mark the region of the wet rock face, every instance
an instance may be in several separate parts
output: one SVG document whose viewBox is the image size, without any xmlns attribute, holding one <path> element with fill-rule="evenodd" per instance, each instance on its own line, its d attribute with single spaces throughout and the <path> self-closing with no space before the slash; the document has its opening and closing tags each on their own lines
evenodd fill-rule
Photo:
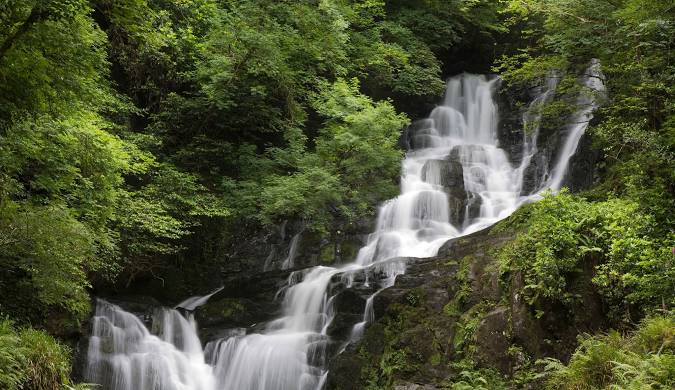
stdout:
<svg viewBox="0 0 675 390">
<path fill-rule="evenodd" d="M 234 278 L 228 281 L 222 290 L 209 299 L 207 303 L 195 312 L 195 317 L 201 328 L 205 329 L 210 333 L 218 329 L 224 329 L 244 327 L 249 327 L 264 323 L 278 316 L 281 309 L 282 298 L 278 293 L 288 282 L 291 270 L 274 270 L 266 272 L 260 272 L 250 276 Z"/>
<path fill-rule="evenodd" d="M 482 203 L 482 198 L 476 194 L 470 192 L 467 202 L 466 213 L 469 219 L 474 219 L 479 217 Z"/>
<path fill-rule="evenodd" d="M 431 160 L 427 161 L 422 169 L 422 180 L 433 182 L 438 182 L 444 189 L 448 197 L 450 221 L 454 226 L 460 226 L 465 218 L 466 204 L 468 197 L 464 184 L 464 172 L 463 167 L 459 160 L 459 155 L 453 152 L 448 158 L 441 160 Z M 437 175 L 438 177 L 431 178 L 432 175 Z"/>
<path fill-rule="evenodd" d="M 307 228 L 303 223 L 296 221 L 285 222 L 274 228 L 265 241 L 258 242 L 258 248 L 252 248 L 246 258 L 251 267 L 247 272 L 255 272 L 286 268 L 293 269 L 301 269 L 318 265 L 332 265 L 346 263 L 355 259 L 360 248 L 364 245 L 367 235 L 372 231 L 374 222 L 369 216 L 356 223 L 343 226 L 336 226 L 326 235 L 322 235 Z M 244 240 L 242 245 L 248 247 L 248 243 Z M 258 258 L 253 258 L 253 253 L 258 253 Z M 291 257 L 290 265 L 284 265 Z"/>
<path fill-rule="evenodd" d="M 334 304 L 335 316 L 326 332 L 335 340 L 348 340 L 354 325 L 362 320 L 367 298 L 370 291 L 358 291 L 351 289 L 347 289 L 337 294 L 334 298 Z"/>
<path fill-rule="evenodd" d="M 532 90 L 501 87 L 497 93 L 497 99 L 500 115 L 500 122 L 498 138 L 500 147 L 506 151 L 512 165 L 520 165 L 523 159 L 524 128 L 523 118 L 528 106 L 523 102 L 531 102 L 540 91 L 536 88 Z M 561 137 L 557 128 L 550 128 L 543 125 L 537 140 L 537 151 L 530 161 L 523 175 L 523 182 L 521 195 L 528 195 L 539 189 L 548 178 L 548 174 L 555 163 L 556 152 L 560 145 Z"/>
<path fill-rule="evenodd" d="M 407 127 L 404 133 L 405 143 L 408 150 L 415 149 L 420 149 L 432 146 L 430 142 L 430 138 L 434 133 L 434 121 L 428 118 L 420 119 L 413 122 Z"/>
<path fill-rule="evenodd" d="M 601 152 L 593 148 L 591 137 L 587 132 L 581 139 L 576 154 L 571 158 L 567 173 L 562 184 L 567 187 L 573 192 L 583 191 L 591 188 L 597 181 L 597 166 L 601 159 Z"/>
<path fill-rule="evenodd" d="M 597 165 L 600 160 L 600 152 L 592 147 L 591 136 L 586 133 L 582 137 L 575 153 L 570 160 L 568 168 L 562 183 L 562 187 L 567 187 L 573 192 L 578 192 L 591 188 L 596 182 Z M 538 143 L 538 151 L 533 157 L 524 173 L 522 195 L 527 195 L 540 188 L 547 179 L 557 160 L 557 155 L 560 145 L 564 140 L 565 132 L 557 132 L 541 136 Z"/>
<path fill-rule="evenodd" d="M 527 109 L 525 102 L 531 102 L 537 93 L 542 91 L 510 88 L 503 85 L 497 90 L 496 99 L 499 108 L 500 118 L 498 137 L 500 147 L 506 151 L 512 165 L 521 164 L 523 157 L 524 128 L 523 121 L 523 116 Z M 541 188 L 555 164 L 557 160 L 559 151 L 567 135 L 568 118 L 562 113 L 558 118 L 543 118 L 541 124 L 537 142 L 537 150 L 524 173 L 522 195 L 527 195 Z M 563 181 L 562 185 L 574 192 L 580 191 L 590 188 L 596 181 L 596 167 L 600 159 L 600 152 L 593 149 L 591 139 L 588 134 L 584 134 L 581 139 L 576 152 L 570 161 L 567 173 Z M 574 100 L 577 96 L 556 96 L 554 100 L 561 101 Z"/>
<path fill-rule="evenodd" d="M 498 107 L 500 118 L 498 135 L 499 147 L 505 150 L 511 164 L 518 165 L 522 161 L 523 141 L 523 115 L 524 109 L 521 102 L 531 101 L 530 92 L 525 90 L 517 90 L 506 88 L 502 84 L 496 89 L 495 99 Z"/>
<path fill-rule="evenodd" d="M 110 284 L 102 280 L 96 282 L 94 294 L 98 296 L 114 296 L 120 294 L 147 296 L 152 296 L 165 305 L 170 306 L 190 296 L 204 294 L 221 286 L 241 285 L 242 281 L 252 280 L 262 272 L 280 270 L 282 264 L 289 254 L 292 238 L 300 232 L 293 265 L 290 269 L 300 269 L 317 265 L 333 265 L 352 261 L 364 243 L 367 234 L 371 232 L 374 221 L 371 216 L 365 216 L 361 222 L 350 224 L 337 225 L 327 234 L 323 236 L 308 229 L 300 221 L 288 221 L 277 226 L 265 227 L 247 224 L 237 221 L 241 225 L 225 227 L 203 226 L 201 231 L 190 238 L 196 240 L 187 244 L 188 248 L 184 255 L 185 261 L 163 262 L 161 267 L 152 272 L 139 275 L 130 280 L 127 275 L 122 275 L 116 284 Z M 222 232 L 237 232 L 226 236 Z"/>
<path fill-rule="evenodd" d="M 349 348 L 330 363 L 326 389 L 365 389 L 368 382 L 375 383 L 383 388 L 436 389 L 436 385 L 452 374 L 448 364 L 453 356 L 453 341 L 457 317 L 447 313 L 446 306 L 459 291 L 460 286 L 455 276 L 460 266 L 455 262 L 449 262 L 447 253 L 458 255 L 475 251 L 477 245 L 488 240 L 483 236 L 480 240 L 475 239 L 447 245 L 441 251 L 447 254 L 435 258 L 410 260 L 407 273 L 398 277 L 395 285 L 379 293 L 374 300 L 374 310 L 377 321 L 369 327 L 360 344 Z M 384 374 L 382 370 L 390 371 L 394 374 Z"/>
<path fill-rule="evenodd" d="M 539 189 L 545 183 L 549 176 L 557 161 L 558 152 L 564 141 L 567 135 L 566 129 L 552 128 L 543 123 L 538 136 L 537 145 L 537 152 L 532 159 L 524 174 L 522 194 L 529 194 Z"/>
<path fill-rule="evenodd" d="M 481 366 L 497 368 L 501 373 L 509 373 L 512 367 L 510 359 L 505 359 L 504 355 L 512 344 L 508 334 L 509 328 L 509 313 L 506 307 L 498 307 L 485 315 L 485 316 L 479 324 L 475 334 L 476 346 L 476 360 Z"/>
<path fill-rule="evenodd" d="M 463 168 L 460 162 L 455 158 L 453 159 L 449 158 L 442 160 L 428 160 L 422 169 L 422 180 L 430 182 L 435 181 L 429 177 L 434 173 L 431 172 L 437 172 L 438 176 L 439 184 L 449 189 L 464 191 L 464 185 Z"/>
<path fill-rule="evenodd" d="M 541 187 L 548 178 L 549 167 L 549 163 L 552 157 L 551 156 L 552 148 L 545 148 L 533 156 L 528 167 L 525 170 L 523 177 L 523 184 L 521 194 L 524 196 L 532 193 Z"/>
<path fill-rule="evenodd" d="M 526 362 L 549 356 L 564 360 L 574 351 L 577 333 L 602 328 L 602 311 L 591 283 L 593 262 L 589 261 L 589 270 L 571 282 L 582 297 L 584 307 L 593 308 L 594 312 L 570 315 L 569 310 L 553 303 L 541 303 L 536 309 L 524 302 L 522 276 L 516 273 L 503 280 L 493 252 L 514 238 L 514 232 L 491 233 L 489 229 L 449 241 L 440 249 L 437 257 L 408 262 L 408 272 L 398 277 L 394 285 L 377 295 L 374 302 L 375 322 L 370 325 L 360 343 L 349 347 L 330 362 L 326 390 L 365 389 L 368 385 L 394 389 L 430 389 L 443 388 L 461 376 L 452 365 L 468 357 L 479 367 L 493 369 L 508 377 L 517 372 Z M 534 315 L 538 309 L 541 317 Z"/>
</svg>

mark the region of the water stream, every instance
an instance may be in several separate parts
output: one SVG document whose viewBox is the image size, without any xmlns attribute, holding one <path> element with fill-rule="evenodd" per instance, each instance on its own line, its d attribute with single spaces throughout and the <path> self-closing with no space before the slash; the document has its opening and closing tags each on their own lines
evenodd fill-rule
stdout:
<svg viewBox="0 0 675 390">
<path fill-rule="evenodd" d="M 449 80 L 444 100 L 428 117 L 411 125 L 411 147 L 402 164 L 401 195 L 382 204 L 378 213 L 376 228 L 353 262 L 339 267 L 320 266 L 290 273 L 287 286 L 279 293 L 283 315 L 267 324 L 265 330 L 259 333 L 234 332 L 231 336 L 207 343 L 205 357 L 190 313 L 186 318 L 174 310 L 166 309 L 155 317 L 151 332 L 134 316 L 107 302 L 99 301 L 89 347 L 87 378 L 107 389 L 122 390 L 164 389 L 229 390 L 314 390 L 322 387 L 327 375 L 327 360 L 331 354 L 331 341 L 327 332 L 334 315 L 331 282 L 337 280 L 348 287 L 358 283 L 370 285 L 374 293 L 367 299 L 362 321 L 354 325 L 349 342 L 358 341 L 366 327 L 374 319 L 373 302 L 376 294 L 394 284 L 397 276 L 404 273 L 409 258 L 433 257 L 448 239 L 480 230 L 508 216 L 523 203 L 536 198 L 545 188 L 559 189 L 569 162 L 595 108 L 593 97 L 579 97 L 580 109 L 574 116 L 551 173 L 545 172 L 537 189 L 523 195 L 523 175 L 537 151 L 537 135 L 541 116 L 533 112 L 537 106 L 550 100 L 555 92 L 557 74 L 550 77 L 525 115 L 524 122 L 535 130 L 524 132 L 522 163 L 513 167 L 498 141 L 498 112 L 493 96 L 498 79 L 464 74 Z M 593 61 L 583 82 L 590 90 L 603 91 L 598 63 Z M 292 268 L 298 234 L 293 239 L 282 268 Z M 202 303 L 206 301 L 197 297 L 187 303 Z"/>
</svg>

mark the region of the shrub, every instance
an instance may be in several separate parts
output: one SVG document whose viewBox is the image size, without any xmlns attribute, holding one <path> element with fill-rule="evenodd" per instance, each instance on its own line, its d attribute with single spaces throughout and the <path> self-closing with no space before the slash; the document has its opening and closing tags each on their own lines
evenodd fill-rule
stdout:
<svg viewBox="0 0 675 390">
<path fill-rule="evenodd" d="M 88 385 L 73 385 L 68 377 L 71 369 L 70 358 L 70 350 L 44 331 L 29 328 L 15 329 L 13 322 L 7 319 L 0 319 L 0 387 L 4 390 L 39 390 L 86 389 Z"/>
<path fill-rule="evenodd" d="M 0 388 L 12 390 L 19 388 L 20 384 L 24 381 L 25 373 L 23 368 L 24 362 L 20 340 L 18 336 L 14 331 L 12 322 L 3 318 L 0 322 Z"/>
<path fill-rule="evenodd" d="M 547 384 L 547 388 L 561 390 L 610 389 L 671 389 L 675 384 L 675 315 L 651 317 L 644 320 L 632 335 L 625 337 L 614 331 L 602 336 L 585 336 L 567 366 L 555 360 L 548 360 L 546 367 L 550 375 Z"/>
<path fill-rule="evenodd" d="M 21 344 L 24 348 L 24 356 L 26 379 L 23 385 L 23 389 L 40 390 L 60 390 L 66 385 L 70 384 L 69 376 L 70 370 L 70 352 L 67 347 L 57 342 L 54 338 L 42 331 L 29 328 L 20 331 L 19 335 Z"/>
<path fill-rule="evenodd" d="M 594 272 L 593 283 L 615 314 L 622 313 L 626 304 L 640 305 L 647 311 L 673 303 L 675 287 L 675 268 L 673 264 L 673 254 L 668 251 L 667 240 L 654 233 L 654 221 L 651 215 L 644 213 L 636 202 L 619 199 L 611 199 L 600 202 L 589 202 L 583 198 L 562 191 L 559 195 L 546 194 L 540 202 L 530 205 L 516 215 L 516 227 L 522 229 L 516 239 L 498 252 L 502 273 L 522 272 L 525 283 L 523 294 L 531 305 L 542 299 L 560 301 L 572 308 L 577 297 L 569 284 L 571 279 L 592 267 Z M 524 214 L 527 223 L 523 223 L 521 214 Z"/>
</svg>

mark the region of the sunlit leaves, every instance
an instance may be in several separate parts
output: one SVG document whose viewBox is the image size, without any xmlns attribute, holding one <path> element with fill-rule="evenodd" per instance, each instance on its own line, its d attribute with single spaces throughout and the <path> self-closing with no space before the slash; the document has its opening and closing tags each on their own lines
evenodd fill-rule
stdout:
<svg viewBox="0 0 675 390">
<path fill-rule="evenodd" d="M 624 304 L 639 304 L 645 310 L 653 310 L 663 303 L 673 301 L 675 266 L 675 255 L 668 253 L 668 237 L 660 237 L 654 227 L 654 218 L 640 211 L 640 206 L 635 202 L 613 199 L 603 202 L 590 202 L 564 193 L 554 196 L 549 194 L 541 201 L 531 205 L 519 213 L 527 216 L 523 223 L 526 228 L 515 241 L 501 250 L 500 255 L 504 272 L 523 272 L 526 286 L 524 291 L 530 303 L 535 304 L 541 300 L 557 300 L 574 307 L 576 296 L 569 282 L 582 272 L 588 272 L 586 264 L 594 264 L 593 282 L 612 310 L 612 315 L 620 315 Z"/>
<path fill-rule="evenodd" d="M 267 155 L 273 159 L 265 172 L 259 165 L 256 172 L 267 174 L 256 180 L 248 180 L 238 185 L 230 180 L 224 183 L 238 201 L 237 209 L 250 210 L 251 203 L 258 206 L 262 212 L 259 217 L 264 224 L 291 217 L 302 219 L 313 229 L 325 231 L 337 220 L 352 222 L 367 213 L 378 202 L 391 196 L 397 191 L 395 180 L 398 176 L 401 154 L 396 144 L 400 130 L 408 121 L 403 114 L 398 114 L 389 102 L 375 102 L 359 92 L 357 80 L 339 80 L 334 83 L 323 83 L 311 100 L 312 107 L 323 117 L 323 126 L 315 140 L 316 151 L 306 150 L 305 137 L 296 129 L 290 129 L 287 135 L 290 149 L 270 148 Z M 249 159 L 255 159 L 254 155 L 249 155 Z"/>
<path fill-rule="evenodd" d="M 19 283 L 19 287 L 27 282 L 42 308 L 60 307 L 70 312 L 76 317 L 81 319 L 89 310 L 88 296 L 86 290 L 88 284 L 86 270 L 101 270 L 102 265 L 95 257 L 94 235 L 86 226 L 75 219 L 63 205 L 41 206 L 21 205 L 4 199 L 0 204 L 0 232 L 12 238 L 10 242 L 4 245 L 0 259 L 4 272 L 25 273 L 30 276 L 28 280 Z M 15 281 L 8 279 L 1 285 L 4 295 L 13 292 L 7 288 L 16 287 Z M 39 307 L 29 307 L 25 311 L 41 311 Z M 11 303 L 10 310 L 16 309 L 15 303 Z M 6 311 L 8 302 L 2 302 Z M 105 267 L 114 267 L 114 264 L 106 264 Z M 21 298 L 16 303 L 21 304 Z"/>
</svg>

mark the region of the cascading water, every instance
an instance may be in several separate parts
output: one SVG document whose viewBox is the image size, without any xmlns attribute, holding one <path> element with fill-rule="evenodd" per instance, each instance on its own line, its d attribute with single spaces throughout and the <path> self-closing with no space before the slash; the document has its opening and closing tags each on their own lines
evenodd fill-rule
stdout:
<svg viewBox="0 0 675 390">
<path fill-rule="evenodd" d="M 531 195 L 523 194 L 523 175 L 536 151 L 536 133 L 525 132 L 522 163 L 516 167 L 512 166 L 497 140 L 498 112 L 492 96 L 497 79 L 465 74 L 449 80 L 443 104 L 434 109 L 429 118 L 415 123 L 411 128 L 411 148 L 402 164 L 401 194 L 380 206 L 376 228 L 354 262 L 338 268 L 320 266 L 290 273 L 287 286 L 278 294 L 283 297 L 283 316 L 269 323 L 261 333 L 246 334 L 239 329 L 228 337 L 210 342 L 206 347 L 209 365 L 205 361 L 192 320 L 176 320 L 177 312 L 168 309 L 154 320 L 162 326 L 153 327 L 157 336 L 152 335 L 136 317 L 104 302 L 99 302 L 90 341 L 88 379 L 114 390 L 168 389 L 225 390 L 313 390 L 321 388 L 326 379 L 326 361 L 329 355 L 330 341 L 327 332 L 334 315 L 331 282 L 336 280 L 348 288 L 358 282 L 365 286 L 372 284 L 375 291 L 367 300 L 362 321 L 354 325 L 350 341 L 358 340 L 368 323 L 373 320 L 373 301 L 377 293 L 394 284 L 397 275 L 403 274 L 409 258 L 434 256 L 448 239 L 480 230 L 511 214 L 518 206 L 548 187 L 558 189 L 568 163 L 587 124 L 595 104 L 594 100 L 580 100 L 580 109 L 551 175 Z M 602 91 L 599 63 L 593 62 L 584 84 L 591 89 Z M 531 106 L 532 110 L 538 105 L 549 100 L 555 89 L 555 81 L 550 81 Z M 291 245 L 284 269 L 292 265 L 295 245 Z M 523 119 L 538 126 L 539 117 L 531 113 Z M 167 324 L 179 324 L 180 332 L 168 331 Z"/>
<path fill-rule="evenodd" d="M 275 264 L 275 259 L 277 256 L 277 245 L 272 245 L 269 253 L 263 265 L 263 271 L 269 271 L 275 268 L 278 268 L 283 270 L 290 269 L 295 267 L 295 261 L 304 227 L 305 226 L 301 225 L 298 232 L 292 236 L 288 245 L 288 250 L 285 257 L 280 260 L 280 264 Z M 288 221 L 284 220 L 279 227 L 278 231 L 283 245 L 283 241 L 285 241 Z"/>
<path fill-rule="evenodd" d="M 556 71 L 551 71 L 547 76 L 545 80 L 544 85 L 538 88 L 538 93 L 522 116 L 523 130 L 523 146 L 522 151 L 523 155 L 518 174 L 519 181 L 518 186 L 521 190 L 521 195 L 527 195 L 527 191 L 524 187 L 524 182 L 526 170 L 530 167 L 533 159 L 538 151 L 538 147 L 537 142 L 541 125 L 542 115 L 541 110 L 545 104 L 552 100 L 555 94 L 555 91 L 560 80 L 560 74 Z M 548 169 L 544 169 L 539 172 L 534 172 L 533 179 L 536 181 L 530 190 L 540 188 L 543 181 L 547 179 Z"/>
<path fill-rule="evenodd" d="M 588 69 L 586 70 L 583 84 L 586 89 L 579 95 L 577 104 L 580 108 L 573 116 L 567 129 L 567 136 L 565 142 L 558 155 L 556 163 L 551 172 L 551 178 L 547 183 L 547 187 L 556 190 L 560 189 L 568 169 L 569 161 L 576 151 L 580 139 L 589 125 L 590 121 L 593 116 L 593 112 L 598 106 L 598 97 L 604 97 L 605 92 L 604 79 L 599 60 L 593 59 Z"/>
<path fill-rule="evenodd" d="M 294 267 L 294 260 L 297 255 L 298 245 L 301 237 L 302 231 L 300 231 L 293 236 L 290 243 L 289 248 L 288 254 L 282 263 L 281 269 L 288 269 Z"/>
<path fill-rule="evenodd" d="M 213 390 L 215 382 L 212 373 L 212 367 L 205 363 L 202 347 L 197 335 L 195 322 L 191 316 L 187 319 L 174 309 L 160 309 L 153 317 L 153 335 L 136 316 L 123 310 L 117 306 L 98 299 L 95 314 L 92 320 L 92 330 L 89 342 L 85 376 L 88 382 L 100 384 L 104 389 L 119 390 L 144 390 L 151 389 L 174 390 L 190 389 L 195 390 Z"/>
</svg>

